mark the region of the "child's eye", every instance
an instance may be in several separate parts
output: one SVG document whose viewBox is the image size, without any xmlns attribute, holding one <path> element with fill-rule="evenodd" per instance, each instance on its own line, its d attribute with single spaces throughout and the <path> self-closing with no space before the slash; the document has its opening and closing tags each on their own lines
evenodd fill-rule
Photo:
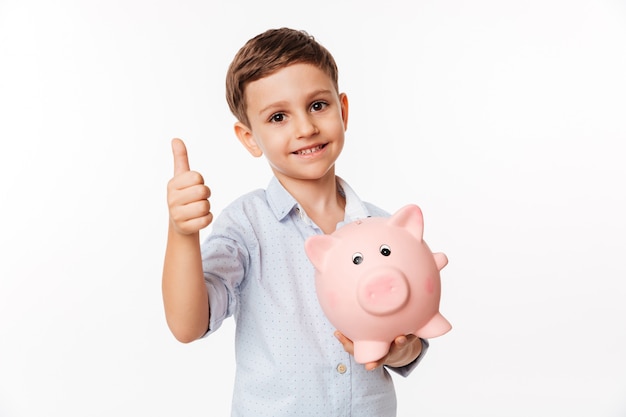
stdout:
<svg viewBox="0 0 626 417">
<path fill-rule="evenodd" d="M 314 102 L 311 106 L 311 110 L 315 112 L 320 111 L 327 107 L 328 105 L 328 103 L 321 101 L 316 101 L 318 102 Z"/>
<path fill-rule="evenodd" d="M 279 123 L 284 121 L 285 115 L 282 113 L 276 113 L 272 115 L 269 120 L 272 123 Z"/>
</svg>

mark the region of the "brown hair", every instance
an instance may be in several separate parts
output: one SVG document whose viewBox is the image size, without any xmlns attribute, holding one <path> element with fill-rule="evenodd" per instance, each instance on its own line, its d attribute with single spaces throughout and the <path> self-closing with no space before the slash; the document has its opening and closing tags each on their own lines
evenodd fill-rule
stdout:
<svg viewBox="0 0 626 417">
<path fill-rule="evenodd" d="M 244 94 L 247 84 L 272 74 L 278 70 L 296 63 L 310 63 L 329 75 L 338 93 L 338 70 L 334 59 L 328 50 L 320 44 L 310 35 L 304 31 L 285 28 L 267 30 L 251 39 L 238 51 L 228 69 L 226 79 L 226 98 L 231 111 L 238 120 L 249 127 L 249 122 L 246 112 L 247 108 Z"/>
</svg>

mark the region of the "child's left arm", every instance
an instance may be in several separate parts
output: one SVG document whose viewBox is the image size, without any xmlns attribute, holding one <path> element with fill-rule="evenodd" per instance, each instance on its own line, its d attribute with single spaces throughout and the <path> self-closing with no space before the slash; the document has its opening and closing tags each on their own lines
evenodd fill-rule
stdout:
<svg viewBox="0 0 626 417">
<path fill-rule="evenodd" d="M 398 336 L 391 344 L 388 354 L 379 360 L 374 362 L 365 363 L 366 370 L 372 370 L 384 365 L 396 368 L 404 366 L 414 361 L 422 352 L 422 340 L 414 335 L 408 335 L 406 336 Z M 336 330 L 335 335 L 342 344 L 344 348 L 348 353 L 353 354 L 354 351 L 353 342 L 340 332 Z"/>
</svg>

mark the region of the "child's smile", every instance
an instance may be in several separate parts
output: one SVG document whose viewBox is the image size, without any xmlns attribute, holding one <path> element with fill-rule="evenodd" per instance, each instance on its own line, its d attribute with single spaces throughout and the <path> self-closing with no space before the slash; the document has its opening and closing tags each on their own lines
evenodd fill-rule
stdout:
<svg viewBox="0 0 626 417">
<path fill-rule="evenodd" d="M 311 156 L 314 154 L 318 153 L 325 148 L 327 144 L 322 144 L 316 146 L 298 150 L 293 152 L 294 154 L 302 156 Z"/>
</svg>

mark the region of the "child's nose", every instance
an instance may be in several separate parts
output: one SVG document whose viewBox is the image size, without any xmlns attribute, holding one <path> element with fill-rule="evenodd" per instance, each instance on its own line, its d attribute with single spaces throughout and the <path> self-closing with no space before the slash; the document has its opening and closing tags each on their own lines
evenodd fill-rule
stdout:
<svg viewBox="0 0 626 417">
<path fill-rule="evenodd" d="M 296 137 L 300 138 L 307 138 L 319 133 L 319 131 L 316 125 L 310 116 L 306 115 L 308 116 L 303 116 L 298 118 L 296 123 L 297 127 Z"/>
</svg>

